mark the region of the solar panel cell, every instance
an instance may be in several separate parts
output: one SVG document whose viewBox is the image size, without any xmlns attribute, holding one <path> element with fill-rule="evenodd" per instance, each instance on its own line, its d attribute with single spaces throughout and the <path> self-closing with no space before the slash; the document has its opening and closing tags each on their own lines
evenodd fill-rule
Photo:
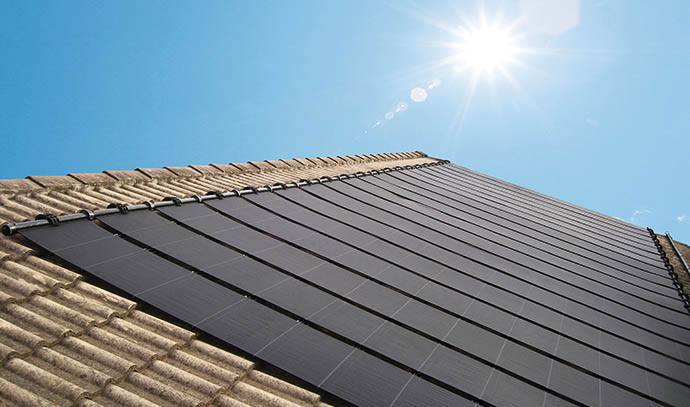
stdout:
<svg viewBox="0 0 690 407">
<path fill-rule="evenodd" d="M 414 376 L 404 389 L 392 407 L 411 407 L 426 406 L 449 407 L 469 407 L 474 405 L 474 402 L 469 399 L 444 389 L 418 377 Z"/>
<path fill-rule="evenodd" d="M 446 342 L 462 350 L 470 353 L 491 363 L 495 362 L 506 340 L 479 327 L 462 320 L 458 320 L 455 326 L 445 338 Z"/>
<path fill-rule="evenodd" d="M 339 267 L 329 263 L 325 263 L 304 273 L 302 277 L 307 280 L 321 286 L 327 287 L 332 291 L 342 296 L 346 296 L 356 288 L 368 280 L 360 276 L 346 271 Z"/>
<path fill-rule="evenodd" d="M 429 357 L 436 347 L 436 343 L 420 335 L 389 322 L 386 322 L 369 337 L 364 343 L 364 345 L 390 358 L 414 369 L 418 369 L 423 362 Z"/>
<path fill-rule="evenodd" d="M 403 306 L 409 299 L 401 294 L 377 284 L 369 280 L 346 296 L 355 301 L 387 316 L 391 316 Z"/>
<path fill-rule="evenodd" d="M 244 299 L 242 295 L 212 282 L 198 275 L 191 273 L 183 277 L 169 282 L 138 294 L 141 299 L 194 326 L 219 312 L 228 308 Z"/>
<path fill-rule="evenodd" d="M 588 406 L 595 406 L 599 405 L 606 406 L 607 404 L 600 404 L 600 399 L 599 390 L 602 383 L 599 379 L 574 369 L 568 367 L 557 361 L 553 361 L 550 370 L 549 382 L 548 387 L 559 393 L 576 400 Z"/>
<path fill-rule="evenodd" d="M 532 351 L 522 346 L 510 341 L 506 341 L 501 351 L 497 364 L 508 370 L 543 386 L 546 386 L 548 382 L 549 370 L 551 363 L 551 359 L 541 354 Z"/>
<path fill-rule="evenodd" d="M 229 262 L 207 269 L 208 274 L 228 283 L 236 286 L 250 293 L 257 293 L 279 284 L 290 278 L 284 274 L 279 272 L 268 266 L 247 257 L 242 257 Z"/>
<path fill-rule="evenodd" d="M 169 282 L 191 274 L 191 272 L 148 252 L 142 250 L 137 253 L 101 262 L 97 264 L 83 267 L 91 273 L 128 292 L 135 295 Z"/>
<path fill-rule="evenodd" d="M 458 319 L 435 308 L 426 305 L 418 301 L 410 301 L 401 308 L 396 315 L 396 319 L 415 328 L 427 333 L 437 338 L 444 338 L 446 335 L 455 324 Z"/>
<path fill-rule="evenodd" d="M 357 343 L 362 343 L 378 328 L 385 322 L 385 320 L 344 301 L 339 300 L 326 307 L 310 319 L 314 323 L 325 328 L 333 331 Z"/>
<path fill-rule="evenodd" d="M 262 349 L 256 356 L 310 383 L 319 384 L 349 355 L 356 349 L 353 347 L 337 340 L 317 330 L 299 323 Z"/>
<path fill-rule="evenodd" d="M 494 405 L 509 406 L 538 406 L 542 404 L 545 397 L 545 391 L 530 385 L 514 377 L 498 371 L 494 371 L 491 376 L 482 395 L 482 399 Z"/>
<path fill-rule="evenodd" d="M 488 380 L 492 369 L 488 366 L 480 362 L 448 348 L 443 346 L 439 346 L 420 369 L 420 371 L 438 380 L 448 383 L 453 383 L 455 387 L 476 397 L 480 396 Z"/>
<path fill-rule="evenodd" d="M 274 310 L 249 299 L 246 299 L 225 310 L 221 311 L 197 325 L 197 327 L 251 354 L 255 354 L 278 338 L 284 333 L 298 324 L 298 322 Z"/>
<path fill-rule="evenodd" d="M 294 279 L 289 279 L 284 282 L 260 293 L 260 297 L 278 305 L 297 315 L 308 317 L 318 312 L 336 300 L 334 297 L 314 287 Z"/>
<path fill-rule="evenodd" d="M 405 371 L 383 361 L 360 350 L 356 350 L 353 354 L 346 359 L 321 385 L 326 390 L 332 392 L 359 406 L 370 406 L 375 407 L 390 406 L 412 375 Z"/>
</svg>

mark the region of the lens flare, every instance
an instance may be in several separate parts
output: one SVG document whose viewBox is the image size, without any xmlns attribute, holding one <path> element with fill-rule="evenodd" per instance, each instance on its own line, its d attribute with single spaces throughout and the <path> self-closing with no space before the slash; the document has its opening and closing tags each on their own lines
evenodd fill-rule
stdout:
<svg viewBox="0 0 690 407">
<path fill-rule="evenodd" d="M 427 93 L 425 89 L 418 87 L 417 87 L 413 89 L 412 90 L 410 94 L 410 99 L 415 102 L 424 102 L 427 98 Z"/>
</svg>

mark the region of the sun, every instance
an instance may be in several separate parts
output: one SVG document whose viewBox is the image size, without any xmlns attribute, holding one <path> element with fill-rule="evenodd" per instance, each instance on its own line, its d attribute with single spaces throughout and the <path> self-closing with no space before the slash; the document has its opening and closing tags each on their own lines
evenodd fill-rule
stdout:
<svg viewBox="0 0 690 407">
<path fill-rule="evenodd" d="M 459 27 L 457 34 L 460 40 L 455 44 L 457 49 L 455 71 L 462 71 L 470 69 L 477 75 L 484 73 L 492 75 L 494 70 L 506 71 L 506 65 L 515 61 L 515 57 L 520 51 L 518 44 L 518 37 L 512 34 L 510 26 L 503 27 L 498 24 L 487 24 L 483 18 L 481 24 L 477 26 L 468 25 Z"/>
<path fill-rule="evenodd" d="M 462 52 L 459 57 L 478 70 L 490 70 L 506 63 L 512 58 L 515 53 L 515 49 L 512 38 L 504 31 L 491 28 L 484 28 L 470 32 L 464 37 L 465 43 L 461 46 Z"/>
</svg>

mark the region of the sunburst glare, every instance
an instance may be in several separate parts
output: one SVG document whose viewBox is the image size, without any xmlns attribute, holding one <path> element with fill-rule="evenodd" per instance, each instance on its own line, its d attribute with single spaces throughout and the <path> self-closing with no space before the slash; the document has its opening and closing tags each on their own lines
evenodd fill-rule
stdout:
<svg viewBox="0 0 690 407">
<path fill-rule="evenodd" d="M 519 37 L 512 33 L 512 25 L 501 25 L 500 20 L 489 24 L 482 12 L 479 21 L 479 25 L 468 23 L 459 27 L 456 33 L 460 40 L 452 45 L 459 50 L 455 58 L 455 71 L 460 72 L 471 69 L 476 76 L 485 73 L 492 77 L 495 69 L 507 75 L 507 64 L 517 62 L 515 58 L 522 50 L 518 45 Z"/>
<path fill-rule="evenodd" d="M 500 29 L 496 27 L 482 27 L 482 28 L 466 32 L 462 34 L 463 42 L 460 46 L 461 53 L 458 56 L 466 65 L 471 66 L 476 72 L 490 71 L 503 65 L 510 60 L 516 54 L 517 49 L 514 45 L 514 40 L 505 29 Z"/>
<path fill-rule="evenodd" d="M 448 39 L 444 41 L 426 41 L 423 46 L 446 48 L 449 53 L 439 59 L 426 61 L 422 65 L 408 69 L 407 78 L 409 82 L 418 81 L 420 76 L 432 75 L 451 79 L 451 87 L 455 83 L 464 83 L 465 94 L 459 102 L 458 111 L 450 124 L 449 133 L 458 134 L 461 130 L 466 116 L 481 82 L 484 78 L 492 88 L 497 89 L 497 76 L 506 81 L 524 99 L 530 99 L 521 87 L 511 71 L 517 68 L 527 68 L 521 57 L 531 54 L 543 53 L 545 51 L 530 48 L 523 43 L 525 36 L 519 33 L 519 27 L 524 28 L 524 17 L 518 17 L 511 21 L 502 20 L 499 13 L 494 17 L 488 17 L 481 6 L 475 18 L 464 18 L 452 22 L 439 18 L 435 18 L 422 10 L 409 10 L 410 15 L 449 34 Z M 422 86 L 414 86 L 409 93 L 409 100 L 418 104 L 426 101 L 430 91 L 436 89 L 441 83 L 441 79 L 435 79 Z M 407 110 L 399 105 L 395 110 L 388 113 L 374 123 L 373 129 L 397 117 L 400 112 Z"/>
</svg>

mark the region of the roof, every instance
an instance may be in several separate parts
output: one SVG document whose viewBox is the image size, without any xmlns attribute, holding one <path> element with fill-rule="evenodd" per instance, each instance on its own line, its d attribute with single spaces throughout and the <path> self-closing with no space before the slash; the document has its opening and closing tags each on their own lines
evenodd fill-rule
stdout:
<svg viewBox="0 0 690 407">
<path fill-rule="evenodd" d="M 101 211 L 95 219 L 65 217 L 59 225 L 21 229 L 24 237 L 53 256 L 170 316 L 178 323 L 207 334 L 302 381 L 305 386 L 361 406 L 464 405 L 683 405 L 690 396 L 690 335 L 687 297 L 682 296 L 662 245 L 652 231 L 510 184 L 450 163 L 431 160 L 419 166 L 391 165 L 384 171 L 337 171 L 351 175 L 201 197 L 153 204 Z M 183 380 L 188 375 L 152 371 L 153 377 Z M 190 392 L 204 387 L 196 382 Z"/>
<path fill-rule="evenodd" d="M 255 363 L 197 338 L 192 331 L 163 320 L 151 314 L 154 310 L 139 310 L 136 302 L 125 298 L 116 289 L 84 276 L 79 270 L 18 236 L 1 236 L 0 241 L 0 321 L 2 333 L 0 337 L 0 405 L 143 405 L 292 406 L 315 406 L 321 403 L 319 395 L 255 369 Z M 436 162 L 421 152 L 298 159 L 242 163 L 198 165 L 58 176 L 33 176 L 16 180 L 0 180 L 0 223 L 29 220 L 41 213 L 66 214 L 85 209 L 94 210 L 104 208 L 112 202 L 132 204 L 174 196 L 180 197 L 206 193 L 210 190 L 227 190 L 397 166 Z"/>
</svg>

